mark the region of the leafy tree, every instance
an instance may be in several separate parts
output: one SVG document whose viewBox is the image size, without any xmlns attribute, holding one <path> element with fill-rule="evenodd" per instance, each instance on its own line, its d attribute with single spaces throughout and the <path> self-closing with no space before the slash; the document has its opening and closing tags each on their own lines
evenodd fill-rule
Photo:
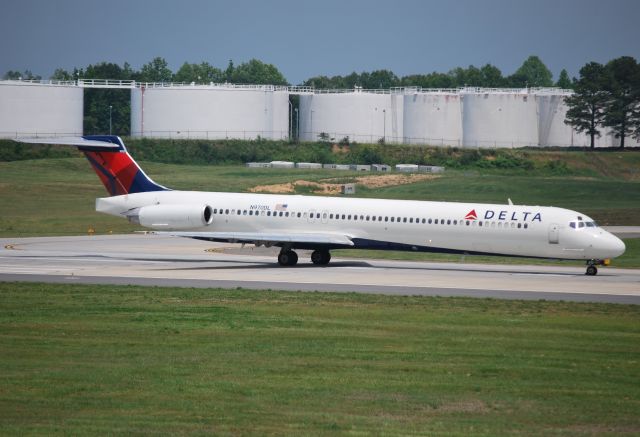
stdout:
<svg viewBox="0 0 640 437">
<path fill-rule="evenodd" d="M 546 66 L 537 56 L 529 56 L 509 79 L 510 85 L 514 87 L 549 87 L 553 86 L 552 75 L 551 71 Z"/>
<path fill-rule="evenodd" d="M 610 127 L 615 137 L 620 139 L 620 148 L 624 148 L 625 142 L 625 138 L 630 136 L 638 128 L 634 124 L 640 103 L 640 67 L 633 57 L 624 56 L 611 60 L 606 66 L 608 77 L 605 88 L 609 95 L 609 99 L 605 111 L 603 125 Z"/>
<path fill-rule="evenodd" d="M 277 68 L 273 65 L 264 63 L 256 59 L 251 59 L 249 62 L 243 63 L 233 69 L 231 80 L 231 82 L 241 84 L 259 84 L 282 85 L 287 85 L 287 81 Z"/>
<path fill-rule="evenodd" d="M 363 73 L 361 76 L 362 81 L 361 81 L 363 88 L 370 89 L 386 89 L 398 86 L 400 82 L 397 76 L 392 72 L 388 70 L 377 70 L 370 73 Z"/>
<path fill-rule="evenodd" d="M 63 81 L 70 81 L 76 79 L 68 71 L 61 68 L 57 68 L 54 72 L 50 78 L 50 79 L 54 80 Z"/>
<path fill-rule="evenodd" d="M 562 69 L 559 76 L 558 80 L 555 85 L 557 87 L 563 89 L 572 89 L 573 85 L 571 80 L 566 69 Z"/>
<path fill-rule="evenodd" d="M 607 79 L 607 75 L 604 65 L 595 62 L 591 62 L 582 67 L 580 71 L 580 78 L 574 83 L 575 93 L 565 100 L 569 108 L 566 115 L 565 123 L 574 127 L 577 132 L 585 132 L 590 136 L 591 142 L 590 141 L 591 148 L 595 148 L 595 136 L 600 137 L 600 125 L 604 118 L 604 112 L 608 102 L 608 95 L 604 88 Z"/>
<path fill-rule="evenodd" d="M 504 78 L 501 71 L 496 67 L 490 64 L 487 64 L 480 68 L 481 78 L 481 86 L 486 87 L 492 88 L 496 88 L 504 86 Z"/>
<path fill-rule="evenodd" d="M 222 83 L 225 79 L 225 75 L 221 70 L 211 65 L 207 62 L 203 62 L 199 64 L 189 64 L 186 61 L 173 77 L 174 82 L 201 83 Z"/>
<path fill-rule="evenodd" d="M 224 73 L 225 80 L 228 82 L 231 82 L 233 75 L 234 69 L 234 65 L 232 60 L 229 60 L 228 66 L 227 67 Z"/>
<path fill-rule="evenodd" d="M 43 78 L 39 75 L 35 75 L 28 69 L 23 72 L 15 71 L 11 70 L 7 71 L 3 77 L 3 79 L 8 80 L 40 80 Z"/>
<path fill-rule="evenodd" d="M 170 82 L 173 75 L 171 71 L 168 67 L 167 61 L 161 57 L 157 57 L 148 63 L 142 66 L 137 79 L 142 82 Z"/>
<path fill-rule="evenodd" d="M 89 134 L 109 134 L 109 122 L 111 118 L 112 133 L 119 135 L 129 135 L 130 129 L 130 91 L 126 89 L 101 89 L 87 88 L 84 92 L 84 133 Z M 130 80 L 136 75 L 127 62 L 121 68 L 118 64 L 103 62 L 87 66 L 86 70 L 75 70 L 74 74 L 78 74 L 80 78 L 89 79 L 103 79 Z"/>
</svg>

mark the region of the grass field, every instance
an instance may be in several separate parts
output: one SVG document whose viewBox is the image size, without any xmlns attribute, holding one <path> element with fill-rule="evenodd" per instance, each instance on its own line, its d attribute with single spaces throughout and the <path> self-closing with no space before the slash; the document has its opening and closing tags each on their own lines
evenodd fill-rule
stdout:
<svg viewBox="0 0 640 437">
<path fill-rule="evenodd" d="M 640 316 L 637 306 L 484 300 L 480 299 L 398 297 L 369 295 L 206 290 L 105 286 L 81 286 L 0 283 L 0 434 L 102 434 L 327 435 L 637 435 L 640 431 Z"/>
</svg>

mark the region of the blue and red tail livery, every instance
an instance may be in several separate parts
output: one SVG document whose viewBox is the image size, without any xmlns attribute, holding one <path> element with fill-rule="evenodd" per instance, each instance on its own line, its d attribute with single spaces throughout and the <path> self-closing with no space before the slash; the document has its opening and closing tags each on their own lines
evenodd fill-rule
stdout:
<svg viewBox="0 0 640 437">
<path fill-rule="evenodd" d="M 117 136 L 95 136 L 83 136 L 82 138 L 92 143 L 99 142 L 115 144 L 117 148 L 108 148 L 92 145 L 78 145 L 78 149 L 84 153 L 110 195 L 119 195 L 153 191 L 163 191 L 168 189 L 156 183 L 148 177 L 128 153 L 121 139 Z"/>
</svg>

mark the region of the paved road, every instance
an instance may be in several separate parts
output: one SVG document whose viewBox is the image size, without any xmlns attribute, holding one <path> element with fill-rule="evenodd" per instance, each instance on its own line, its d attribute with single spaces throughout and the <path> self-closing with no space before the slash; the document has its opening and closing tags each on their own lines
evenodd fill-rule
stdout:
<svg viewBox="0 0 640 437">
<path fill-rule="evenodd" d="M 368 260 L 334 259 L 329 267 L 312 266 L 304 252 L 300 251 L 300 263 L 294 268 L 282 268 L 275 263 L 276 249 L 241 248 L 237 245 L 211 243 L 173 237 L 137 234 L 87 237 L 53 237 L 14 239 L 0 239 L 0 281 L 37 281 L 59 283 L 130 284 L 187 287 L 213 287 L 313 291 L 346 291 L 406 295 L 467 296 L 515 299 L 534 299 L 588 301 L 640 304 L 640 270 L 601 268 L 597 277 L 585 277 L 583 267 L 552 266 L 520 266 Z"/>
</svg>

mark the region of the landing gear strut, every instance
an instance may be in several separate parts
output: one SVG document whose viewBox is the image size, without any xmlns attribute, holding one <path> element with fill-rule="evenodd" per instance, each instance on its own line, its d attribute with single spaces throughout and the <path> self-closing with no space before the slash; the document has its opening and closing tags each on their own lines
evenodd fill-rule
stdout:
<svg viewBox="0 0 640 437">
<path fill-rule="evenodd" d="M 604 264 L 602 261 L 598 260 L 588 260 L 587 263 L 586 273 L 585 274 L 589 276 L 593 276 L 597 275 L 598 270 L 596 266 L 596 265 L 600 265 Z"/>
<path fill-rule="evenodd" d="M 311 260 L 313 264 L 320 265 L 326 265 L 330 262 L 331 258 L 331 253 L 327 250 L 316 250 L 312 252 L 311 256 Z"/>
<path fill-rule="evenodd" d="M 295 251 L 289 250 L 284 250 L 284 249 L 279 253 L 278 258 L 278 263 L 282 266 L 293 266 L 297 264 L 298 260 L 298 256 Z"/>
</svg>

